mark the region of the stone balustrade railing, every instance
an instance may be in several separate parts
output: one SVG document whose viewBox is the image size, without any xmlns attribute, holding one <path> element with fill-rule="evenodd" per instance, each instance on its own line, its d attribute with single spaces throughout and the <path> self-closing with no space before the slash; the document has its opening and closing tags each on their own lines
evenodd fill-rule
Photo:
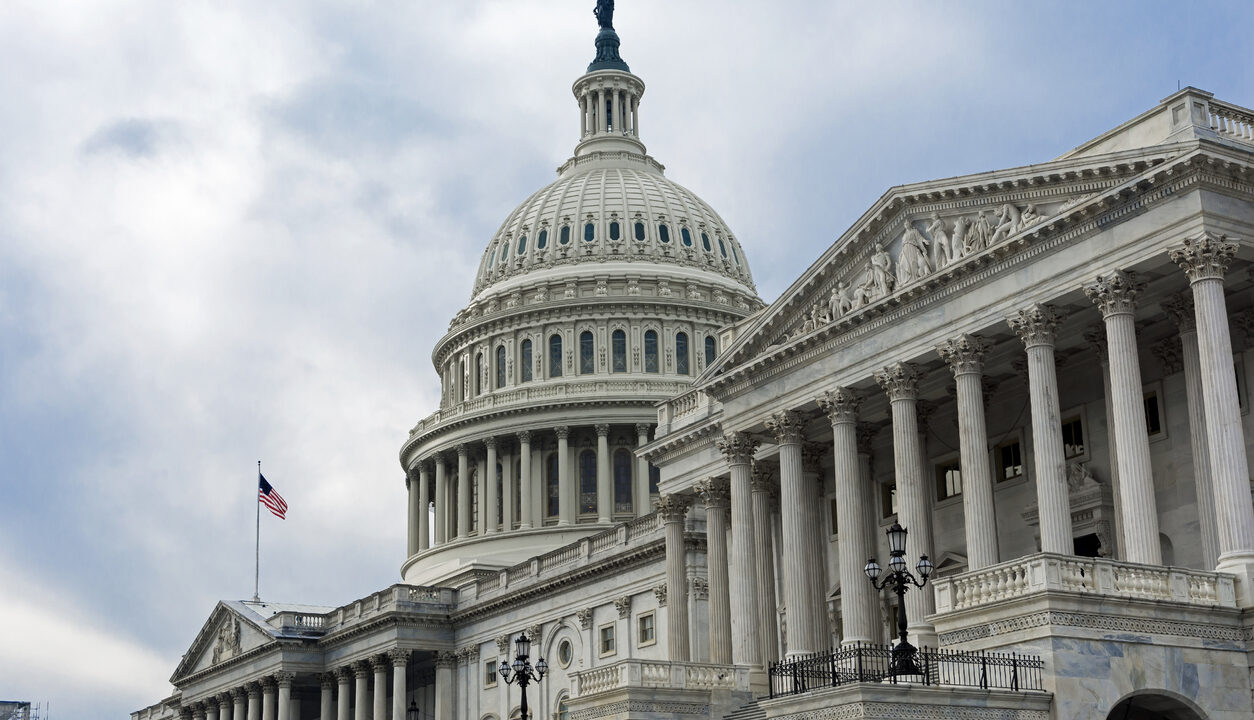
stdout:
<svg viewBox="0 0 1254 720">
<path fill-rule="evenodd" d="M 658 405 L 658 436 L 668 433 L 679 427 L 691 424 L 707 418 L 718 409 L 717 402 L 703 392 L 695 390 L 690 391 Z"/>
<path fill-rule="evenodd" d="M 665 688 L 696 690 L 749 690 L 749 676 L 747 668 L 728 665 L 640 660 L 624 660 L 612 664 L 574 673 L 574 694 L 581 697 L 623 688 Z"/>
<path fill-rule="evenodd" d="M 272 626 L 286 631 L 307 634 L 319 634 L 339 630 L 370 619 L 384 613 L 399 610 L 414 612 L 426 611 L 444 615 L 455 602 L 456 591 L 450 588 L 419 586 L 397 584 L 326 613 L 286 611 L 277 613 L 266 621 Z"/>
<path fill-rule="evenodd" d="M 1048 591 L 1174 602 L 1203 606 L 1236 608 L 1234 581 L 1231 575 L 1180 568 L 1145 565 L 1101 559 L 1039 553 L 979 570 L 934 580 L 937 613 L 953 612 L 1000 602 Z"/>
<path fill-rule="evenodd" d="M 1212 98 L 1208 103 L 1210 127 L 1220 136 L 1247 143 L 1254 144 L 1254 115 L 1241 108 L 1223 103 Z"/>
</svg>

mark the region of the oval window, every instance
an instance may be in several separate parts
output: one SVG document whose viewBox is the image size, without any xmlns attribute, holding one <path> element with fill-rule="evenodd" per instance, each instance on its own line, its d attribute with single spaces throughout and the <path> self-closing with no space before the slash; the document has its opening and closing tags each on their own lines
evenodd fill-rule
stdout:
<svg viewBox="0 0 1254 720">
<path fill-rule="evenodd" d="M 645 241 L 645 227 L 643 223 L 637 222 L 634 226 L 634 233 L 636 241 Z"/>
<path fill-rule="evenodd" d="M 703 247 L 706 252 L 711 252 L 712 250 L 711 244 L 707 233 L 703 232 L 702 231 L 701 236 Z"/>
<path fill-rule="evenodd" d="M 545 248 L 547 244 L 547 238 L 548 234 L 547 230 L 541 230 L 539 234 L 537 239 L 537 243 L 536 247 L 541 250 Z"/>
<path fill-rule="evenodd" d="M 726 258 L 728 254 L 723 240 L 720 236 L 717 239 L 719 247 L 722 257 Z"/>
<path fill-rule="evenodd" d="M 595 227 L 593 223 L 590 222 L 585 224 L 584 233 L 584 238 L 585 242 L 592 242 L 595 238 Z"/>
<path fill-rule="evenodd" d="M 559 239 L 560 244 L 565 245 L 569 243 L 570 239 L 570 226 L 562 226 Z"/>
<path fill-rule="evenodd" d="M 564 639 L 559 643 L 558 654 L 559 663 L 560 663 L 562 667 L 568 667 L 573 659 L 573 647 L 571 643 L 568 639 Z"/>
<path fill-rule="evenodd" d="M 527 242 L 527 237 L 524 235 L 520 237 L 517 249 L 517 254 L 521 255 L 525 253 Z"/>
<path fill-rule="evenodd" d="M 683 245 L 687 247 L 692 247 L 692 241 L 691 236 L 689 230 L 685 227 L 681 227 L 681 240 Z"/>
<path fill-rule="evenodd" d="M 664 244 L 669 244 L 670 240 L 668 227 L 664 224 L 660 224 L 658 228 L 660 242 Z"/>
<path fill-rule="evenodd" d="M 615 241 L 619 240 L 620 236 L 620 228 L 618 222 L 611 222 L 609 227 L 610 237 L 611 240 Z"/>
</svg>

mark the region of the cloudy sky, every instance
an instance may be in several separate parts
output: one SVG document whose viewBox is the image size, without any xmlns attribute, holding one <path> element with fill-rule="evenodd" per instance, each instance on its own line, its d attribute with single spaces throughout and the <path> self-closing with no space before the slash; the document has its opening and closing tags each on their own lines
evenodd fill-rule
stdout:
<svg viewBox="0 0 1254 720">
<path fill-rule="evenodd" d="M 405 543 L 403 477 L 396 454 L 410 427 L 436 406 L 439 391 L 429 352 L 469 295 L 472 271 L 491 234 L 515 204 L 549 181 L 574 145 L 579 120 L 569 87 L 593 56 L 593 0 L 394 2 L 264 2 L 5 0 L 0 9 L 0 527 L 0 698 L 51 702 L 52 717 L 119 717 L 168 695 L 168 678 L 217 599 L 252 595 L 255 461 L 292 505 L 288 521 L 263 516 L 262 597 L 337 606 L 396 581 Z M 642 138 L 671 175 L 719 209 L 745 247 L 763 298 L 770 301 L 891 185 L 1048 160 L 1151 107 L 1184 83 L 1254 106 L 1254 69 L 1247 50 L 1254 4 L 1153 2 L 721 2 L 622 0 L 616 18 L 624 57 L 649 86 L 642 105 Z"/>
</svg>

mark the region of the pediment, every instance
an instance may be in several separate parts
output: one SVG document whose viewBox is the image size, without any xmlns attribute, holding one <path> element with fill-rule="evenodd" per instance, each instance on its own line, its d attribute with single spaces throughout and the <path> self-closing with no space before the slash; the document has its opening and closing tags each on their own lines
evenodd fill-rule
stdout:
<svg viewBox="0 0 1254 720">
<path fill-rule="evenodd" d="M 170 682 L 177 684 L 180 679 L 227 662 L 256 648 L 274 642 L 273 636 L 245 614 L 227 602 L 219 602 L 205 623 L 177 668 Z"/>
</svg>

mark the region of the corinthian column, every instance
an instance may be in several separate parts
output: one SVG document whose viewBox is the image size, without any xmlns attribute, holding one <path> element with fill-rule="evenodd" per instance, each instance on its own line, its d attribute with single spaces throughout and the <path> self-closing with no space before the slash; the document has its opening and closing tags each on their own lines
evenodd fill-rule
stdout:
<svg viewBox="0 0 1254 720">
<path fill-rule="evenodd" d="M 569 426 L 556 426 L 554 431 L 558 440 L 558 478 L 559 502 L 558 525 L 574 524 L 575 509 L 573 481 L 570 475 L 569 464 L 569 447 L 568 442 L 570 431 Z"/>
<path fill-rule="evenodd" d="M 814 636 L 810 644 L 820 650 L 829 649 L 832 644 L 827 602 L 828 582 L 827 548 L 830 533 L 824 525 L 822 511 L 825 500 L 825 486 L 822 469 L 823 446 L 808 442 L 802 444 L 802 471 L 806 492 L 810 495 L 805 503 L 804 532 L 808 542 L 806 553 L 812 564 L 812 577 L 809 587 L 810 594 L 804 606 L 810 611 Z"/>
<path fill-rule="evenodd" d="M 430 543 L 430 479 L 426 461 L 420 461 L 418 465 L 418 503 L 419 507 L 418 520 L 418 550 L 423 551 L 429 549 Z"/>
<path fill-rule="evenodd" d="M 277 699 L 277 716 L 278 720 L 290 720 L 291 688 L 296 674 L 289 672 L 279 672 L 274 676 L 278 686 Z"/>
<path fill-rule="evenodd" d="M 684 536 L 684 519 L 690 504 L 689 498 L 672 494 L 660 496 L 657 502 L 657 510 L 664 524 L 666 563 L 667 629 L 668 660 L 675 662 L 690 662 L 690 647 L 688 621 L 687 588 Z"/>
<path fill-rule="evenodd" d="M 521 431 L 516 434 L 519 441 L 520 461 L 520 529 L 527 529 L 533 527 L 533 487 L 531 473 L 532 458 L 531 453 L 531 431 Z"/>
<path fill-rule="evenodd" d="M 821 647 L 814 644 L 817 634 L 813 624 L 814 615 L 807 606 L 807 602 L 814 594 L 813 558 L 808 557 L 809 539 L 806 534 L 806 506 L 811 494 L 803 476 L 801 447 L 804 427 L 803 418 L 793 410 L 772 414 L 766 421 L 767 428 L 777 438 L 780 469 L 783 581 L 787 628 L 787 658 L 817 652 Z"/>
<path fill-rule="evenodd" d="M 248 720 L 260 720 L 261 716 L 261 687 L 259 683 L 255 682 L 251 682 L 246 685 L 248 698 L 247 707 L 247 716 Z"/>
<path fill-rule="evenodd" d="M 636 460 L 636 468 L 635 489 L 633 495 L 633 506 L 636 517 L 642 517 L 652 511 L 649 472 L 649 462 L 645 457 L 639 456 Z M 637 446 L 638 450 L 649 442 L 649 433 L 650 425 L 646 423 L 636 424 L 637 436 Z"/>
<path fill-rule="evenodd" d="M 248 695 L 246 689 L 241 687 L 230 689 L 230 695 L 233 702 L 232 720 L 248 720 L 247 711 L 247 699 Z"/>
<path fill-rule="evenodd" d="M 371 665 L 366 661 L 360 661 L 354 665 L 355 685 L 354 700 L 355 698 L 353 720 L 368 720 L 369 707 L 368 702 L 369 695 L 368 686 L 368 678 Z"/>
<path fill-rule="evenodd" d="M 262 720 L 275 720 L 275 681 L 273 677 L 267 677 L 262 679 L 262 709 L 261 714 Z"/>
<path fill-rule="evenodd" d="M 320 711 L 319 716 L 320 720 L 331 720 L 333 711 L 334 697 L 334 689 L 336 678 L 334 673 L 326 672 L 319 675 L 320 687 Z"/>
<path fill-rule="evenodd" d="M 730 491 L 732 530 L 731 566 L 732 578 L 731 621 L 734 663 L 762 670 L 762 657 L 759 620 L 757 569 L 753 543 L 755 537 L 752 498 L 752 461 L 758 442 L 744 433 L 734 432 L 726 434 L 717 441 L 717 446 L 727 460 L 730 471 Z"/>
<path fill-rule="evenodd" d="M 1074 550 L 1065 467 L 1065 454 L 1062 440 L 1058 390 L 1054 353 L 1055 333 L 1060 319 L 1052 305 L 1035 304 L 1008 318 L 1007 322 L 1024 343 L 1027 355 L 1029 391 L 1032 416 L 1032 431 L 1042 552 L 1072 554 Z"/>
<path fill-rule="evenodd" d="M 1156 506 L 1134 320 L 1135 303 L 1145 284 L 1131 272 L 1116 271 L 1097 278 L 1095 283 L 1085 287 L 1084 292 L 1102 311 L 1106 329 L 1112 386 L 1112 402 L 1114 410 L 1124 534 L 1126 541 L 1124 556 L 1128 561 L 1160 565 L 1161 557 Z"/>
<path fill-rule="evenodd" d="M 598 438 L 596 474 L 598 519 L 598 523 L 611 523 L 613 518 L 613 492 L 611 484 L 610 467 L 610 458 L 608 446 L 608 436 L 610 429 L 609 424 L 597 424 L 594 428 Z"/>
<path fill-rule="evenodd" d="M 219 720 L 232 720 L 233 716 L 232 711 L 232 700 L 230 692 L 223 692 L 216 697 L 218 708 L 218 716 Z"/>
<path fill-rule="evenodd" d="M 772 495 L 777 491 L 764 470 L 753 466 L 751 483 L 753 511 L 755 570 L 757 579 L 758 617 L 763 668 L 771 663 L 779 660 L 778 617 L 775 591 L 776 581 L 772 524 Z"/>
<path fill-rule="evenodd" d="M 842 646 L 877 641 L 874 610 L 876 600 L 873 589 L 863 576 L 862 567 L 871 553 L 866 543 L 872 518 L 868 514 L 874 506 L 860 473 L 856 421 L 862 399 L 849 387 L 836 387 L 818 398 L 819 405 L 832 423 L 837 524 L 839 539 L 838 547 L 843 629 Z"/>
<path fill-rule="evenodd" d="M 1114 416 L 1111 386 L 1110 371 L 1104 327 L 1095 324 L 1085 331 L 1084 338 L 1098 357 L 1103 381 L 1105 422 L 1107 429 L 1107 452 L 1114 508 L 1114 547 L 1106 549 L 1111 559 L 1124 559 L 1122 554 L 1126 544 L 1123 534 L 1123 517 L 1117 458 L 1117 439 L 1114 427 Z"/>
<path fill-rule="evenodd" d="M 906 557 L 912 561 L 919 556 L 934 553 L 926 542 L 929 507 L 928 488 L 922 471 L 916 405 L 918 398 L 917 386 L 920 375 L 916 367 L 910 363 L 898 362 L 875 372 L 875 380 L 888 396 L 891 406 L 894 458 L 900 523 L 908 529 L 916 529 L 907 536 Z M 935 612 L 934 595 L 929 586 L 905 595 L 910 639 L 918 646 L 936 647 L 935 627 L 923 620 Z"/>
<path fill-rule="evenodd" d="M 407 532 L 407 557 L 415 555 L 419 549 L 418 543 L 419 535 L 418 525 L 420 513 L 420 509 L 418 481 L 418 467 L 408 469 L 406 476 L 407 499 L 408 503 Z"/>
<path fill-rule="evenodd" d="M 1238 574 L 1238 591 L 1243 606 L 1254 605 L 1254 506 L 1251 502 L 1248 467 L 1233 368 L 1223 277 L 1238 246 L 1225 238 L 1204 234 L 1170 253 L 1170 258 L 1184 270 L 1191 283 L 1195 308 L 1208 446 L 1217 516 L 1219 551 L 1217 570 Z"/>
<path fill-rule="evenodd" d="M 965 334 L 937 346 L 937 352 L 955 374 L 964 518 L 969 570 L 977 570 L 997 563 L 999 559 L 992 476 L 988 459 L 987 436 L 982 388 L 983 362 L 991 343 L 981 337 Z"/>
<path fill-rule="evenodd" d="M 373 671 L 373 711 L 372 720 L 380 720 L 386 718 L 387 702 L 387 675 L 389 664 L 387 657 L 383 656 L 376 656 L 371 658 L 371 664 Z"/>
<path fill-rule="evenodd" d="M 732 633 L 726 533 L 727 529 L 727 512 L 730 505 L 728 483 L 726 479 L 712 477 L 696 483 L 696 490 L 701 494 L 706 506 L 707 562 L 709 585 L 709 610 L 710 662 L 717 664 L 732 664 Z"/>
<path fill-rule="evenodd" d="M 388 652 L 388 657 L 391 662 L 393 674 L 393 696 L 392 720 L 399 720 L 406 717 L 406 697 L 407 693 L 406 676 L 406 669 L 410 654 L 408 650 L 397 648 Z M 381 716 L 376 720 L 382 720 Z"/>
<path fill-rule="evenodd" d="M 435 483 L 436 487 L 434 543 L 437 547 L 448 541 L 448 519 L 449 515 L 448 500 L 449 495 L 445 461 L 442 452 L 437 452 L 432 455 L 435 467 Z"/>
<path fill-rule="evenodd" d="M 494 436 L 484 439 L 486 450 L 486 467 L 483 480 L 486 500 L 484 504 L 485 509 L 480 519 L 481 535 L 494 534 L 498 531 L 497 522 L 498 493 L 497 480 L 497 440 Z"/>
<path fill-rule="evenodd" d="M 438 651 L 435 658 L 436 671 L 435 680 L 434 717 L 442 719 L 455 717 L 456 680 L 455 675 L 457 660 L 456 655 L 450 652 Z"/>
<path fill-rule="evenodd" d="M 468 460 L 468 447 L 464 444 L 458 444 L 456 448 L 458 459 L 458 487 L 457 510 L 457 537 L 462 538 L 467 537 L 470 532 L 470 525 L 472 496 L 471 481 Z"/>
<path fill-rule="evenodd" d="M 1203 567 L 1214 568 L 1217 562 L 1219 543 L 1206 422 L 1202 372 L 1193 298 L 1191 294 L 1168 297 L 1160 305 L 1177 326 L 1181 348 L 1181 362 L 1185 380 L 1188 411 L 1192 460 L 1202 552 Z"/>
<path fill-rule="evenodd" d="M 336 704 L 337 720 L 350 720 L 350 695 L 351 691 L 350 686 L 351 678 L 353 674 L 353 669 L 349 666 L 343 666 L 337 669 L 337 676 L 338 686 Z"/>
</svg>

